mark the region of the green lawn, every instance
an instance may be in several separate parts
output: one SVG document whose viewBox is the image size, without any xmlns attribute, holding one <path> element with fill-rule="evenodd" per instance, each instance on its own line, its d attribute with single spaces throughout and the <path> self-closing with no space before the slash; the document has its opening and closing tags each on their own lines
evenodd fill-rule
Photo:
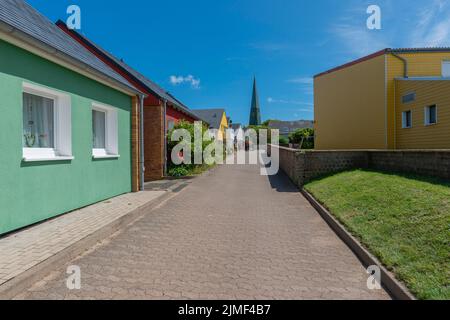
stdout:
<svg viewBox="0 0 450 320">
<path fill-rule="evenodd" d="M 387 268 L 395 273 L 419 299 L 450 299 L 450 183 L 430 178 L 419 177 L 411 175 L 390 174 L 363 170 L 357 170 L 329 176 L 306 184 L 305 189 L 311 193 L 336 216 L 338 220 L 372 252 Z"/>
</svg>

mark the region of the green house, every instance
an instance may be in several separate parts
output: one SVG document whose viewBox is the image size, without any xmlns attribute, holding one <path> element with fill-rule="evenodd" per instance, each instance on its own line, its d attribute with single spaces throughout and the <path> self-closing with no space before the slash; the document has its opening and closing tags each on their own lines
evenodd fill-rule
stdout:
<svg viewBox="0 0 450 320">
<path fill-rule="evenodd" d="M 133 86 L 26 3 L 20 0 L 0 1 L 0 202 L 0 235 L 67 212 L 125 193 L 132 191 L 133 161 L 131 144 L 132 138 L 132 111 L 140 94 Z"/>
</svg>

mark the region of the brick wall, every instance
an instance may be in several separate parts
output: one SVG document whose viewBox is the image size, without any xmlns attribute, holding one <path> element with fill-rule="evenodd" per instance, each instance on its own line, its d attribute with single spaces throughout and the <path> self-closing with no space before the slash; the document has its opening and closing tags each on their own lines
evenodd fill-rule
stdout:
<svg viewBox="0 0 450 320">
<path fill-rule="evenodd" d="M 291 179 L 296 185 L 301 186 L 315 178 L 327 174 L 348 170 L 360 168 L 368 168 L 383 171 L 411 173 L 428 176 L 436 177 L 446 179 L 450 179 L 450 151 L 444 150 L 431 151 L 427 150 L 401 151 L 366 150 L 356 151 L 301 151 L 278 146 L 280 157 L 280 167 Z"/>
<path fill-rule="evenodd" d="M 140 111 L 139 113 L 140 107 L 139 98 L 135 96 L 132 100 L 131 125 L 131 147 L 132 169 L 132 192 L 136 192 L 139 191 L 140 183 L 140 171 L 139 169 L 141 164 L 140 155 Z"/>
<path fill-rule="evenodd" d="M 417 151 L 369 151 L 369 167 L 375 169 L 380 170 L 404 172 L 413 173 L 421 175 L 436 177 L 446 179 L 450 179 L 450 151 L 444 150 L 421 150 Z"/>
<path fill-rule="evenodd" d="M 164 108 L 162 104 L 155 106 L 144 106 L 144 154 L 145 162 L 144 160 L 145 170 L 144 177 L 146 182 L 155 180 L 162 179 L 164 175 L 164 136 L 163 134 L 164 130 L 163 126 L 164 118 Z"/>
</svg>

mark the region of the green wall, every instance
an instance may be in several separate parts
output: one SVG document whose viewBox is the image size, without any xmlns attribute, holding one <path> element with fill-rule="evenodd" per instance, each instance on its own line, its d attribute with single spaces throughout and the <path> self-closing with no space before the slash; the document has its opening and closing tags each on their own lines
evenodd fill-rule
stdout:
<svg viewBox="0 0 450 320">
<path fill-rule="evenodd" d="M 131 191 L 131 151 L 130 141 L 131 127 L 130 123 L 131 97 L 19 48 L 0 40 L 0 234 L 14 230 L 87 205 Z M 27 163 L 22 161 L 22 86 L 23 80 L 65 92 L 71 96 L 72 122 L 72 152 L 75 159 L 71 161 Z M 91 104 L 94 100 L 118 108 L 120 159 L 92 160 L 92 119 Z"/>
</svg>

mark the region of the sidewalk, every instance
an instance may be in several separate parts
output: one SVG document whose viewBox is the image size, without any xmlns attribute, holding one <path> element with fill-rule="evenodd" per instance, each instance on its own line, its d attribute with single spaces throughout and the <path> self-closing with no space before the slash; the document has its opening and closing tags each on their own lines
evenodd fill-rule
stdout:
<svg viewBox="0 0 450 320">
<path fill-rule="evenodd" d="M 127 225 L 147 212 L 159 203 L 170 196 L 170 190 L 155 190 L 151 188 L 146 188 L 147 191 L 122 195 L 67 214 L 18 232 L 0 239 L 0 299 L 9 297 L 22 287 L 27 285 L 49 266 L 77 255 L 88 249 L 93 245 L 119 230 L 121 226 Z"/>
</svg>

